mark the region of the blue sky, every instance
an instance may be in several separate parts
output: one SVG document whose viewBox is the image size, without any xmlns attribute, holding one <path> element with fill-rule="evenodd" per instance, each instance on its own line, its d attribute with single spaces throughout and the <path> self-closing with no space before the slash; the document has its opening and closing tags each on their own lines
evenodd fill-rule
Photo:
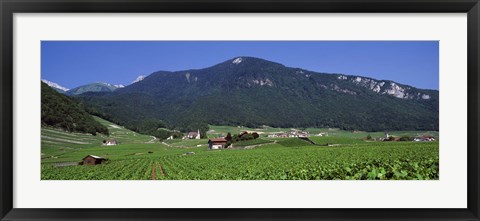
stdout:
<svg viewBox="0 0 480 221">
<path fill-rule="evenodd" d="M 205 68 L 235 57 L 244 56 L 257 57 L 281 63 L 290 67 L 296 67 L 318 72 L 337 73 L 366 76 L 381 80 L 390 80 L 424 89 L 439 89 L 439 41 L 43 41 L 41 53 L 41 77 L 69 88 L 95 82 L 103 82 L 128 85 L 139 75 L 147 75 L 160 70 L 173 71 Z"/>
</svg>

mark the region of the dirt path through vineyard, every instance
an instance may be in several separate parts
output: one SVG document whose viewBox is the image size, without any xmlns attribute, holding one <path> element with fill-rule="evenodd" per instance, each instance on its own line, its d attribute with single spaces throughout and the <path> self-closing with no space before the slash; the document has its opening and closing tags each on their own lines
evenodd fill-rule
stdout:
<svg viewBox="0 0 480 221">
<path fill-rule="evenodd" d="M 158 162 L 158 167 L 160 171 L 160 174 L 163 176 L 165 176 L 165 174 L 161 164 L 159 163 Z"/>
<path fill-rule="evenodd" d="M 156 165 L 154 162 L 152 165 L 151 176 L 151 180 L 156 180 Z"/>
</svg>

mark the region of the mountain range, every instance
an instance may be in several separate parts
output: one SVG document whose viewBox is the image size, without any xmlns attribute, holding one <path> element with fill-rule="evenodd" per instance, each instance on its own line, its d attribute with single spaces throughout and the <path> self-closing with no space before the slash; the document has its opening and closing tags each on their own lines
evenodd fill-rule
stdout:
<svg viewBox="0 0 480 221">
<path fill-rule="evenodd" d="M 42 79 L 42 82 L 46 84 L 58 92 L 69 95 L 77 95 L 88 92 L 111 92 L 119 88 L 121 88 L 126 87 L 123 85 L 115 85 L 107 83 L 101 82 L 92 83 L 76 87 L 72 89 L 69 89 L 58 84 L 54 82 L 44 79 Z"/>
<path fill-rule="evenodd" d="M 207 68 L 178 71 L 161 71 L 155 72 L 127 86 L 110 91 L 102 91 L 79 93 L 68 93 L 81 101 L 90 112 L 138 131 L 146 127 L 166 126 L 172 129 L 185 130 L 203 127 L 207 124 L 220 125 L 233 125 L 255 127 L 266 125 L 277 127 L 332 127 L 350 130 L 380 131 L 389 130 L 439 130 L 439 94 L 438 90 L 421 89 L 389 80 L 380 80 L 367 77 L 342 74 L 319 73 L 299 68 L 287 67 L 281 64 L 254 57 L 237 57 Z"/>
<path fill-rule="evenodd" d="M 83 93 L 90 92 L 112 92 L 120 88 L 126 87 L 123 85 L 115 85 L 107 83 L 99 82 L 95 83 L 93 83 L 85 85 L 80 86 L 69 90 L 65 92 L 68 95 L 79 95 Z"/>
</svg>

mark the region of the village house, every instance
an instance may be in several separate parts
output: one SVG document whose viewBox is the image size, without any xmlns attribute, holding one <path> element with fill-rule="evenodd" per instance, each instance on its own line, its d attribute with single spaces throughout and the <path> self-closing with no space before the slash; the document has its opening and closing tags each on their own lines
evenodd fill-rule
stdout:
<svg viewBox="0 0 480 221">
<path fill-rule="evenodd" d="M 288 138 L 289 136 L 289 134 L 287 133 L 278 133 L 274 134 L 268 135 L 269 138 Z"/>
<path fill-rule="evenodd" d="M 293 130 L 292 131 L 285 133 L 277 133 L 268 135 L 269 138 L 284 138 L 305 137 L 309 137 L 310 135 L 309 133 L 305 131 Z"/>
<path fill-rule="evenodd" d="M 85 157 L 84 157 L 81 162 L 80 165 L 95 165 L 103 163 L 107 159 L 97 156 L 93 155 L 89 155 Z"/>
<path fill-rule="evenodd" d="M 384 132 L 384 137 L 376 138 L 375 138 L 372 140 L 379 141 L 394 141 L 393 139 L 395 138 L 391 138 L 393 140 L 390 140 L 390 136 L 391 137 L 393 137 L 389 135 L 388 132 Z"/>
<path fill-rule="evenodd" d="M 278 137 L 278 134 L 270 134 L 266 136 L 269 138 L 274 138 Z"/>
<path fill-rule="evenodd" d="M 103 144 L 108 146 L 117 145 L 117 141 L 115 140 L 108 140 Z"/>
<path fill-rule="evenodd" d="M 300 137 L 309 137 L 310 135 L 308 132 L 304 131 L 299 131 L 301 132 L 297 132 L 297 136 Z"/>
<path fill-rule="evenodd" d="M 208 142 L 209 146 L 209 149 L 221 149 L 225 148 L 227 141 L 225 138 L 211 138 L 211 140 L 210 138 Z"/>
<path fill-rule="evenodd" d="M 189 132 L 185 138 L 188 139 L 200 139 L 200 132 L 198 129 L 197 132 Z"/>
<path fill-rule="evenodd" d="M 432 136 L 420 136 L 422 137 L 418 137 L 414 138 L 414 141 L 419 142 L 430 142 L 435 141 L 435 138 Z"/>
</svg>

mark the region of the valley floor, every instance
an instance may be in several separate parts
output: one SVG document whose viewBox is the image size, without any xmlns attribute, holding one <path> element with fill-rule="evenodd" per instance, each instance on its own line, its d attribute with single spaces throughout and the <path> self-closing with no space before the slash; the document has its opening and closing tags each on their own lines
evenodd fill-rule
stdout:
<svg viewBox="0 0 480 221">
<path fill-rule="evenodd" d="M 397 180 L 414 179 L 439 179 L 439 142 L 375 142 L 362 140 L 366 134 L 330 130 L 330 135 L 321 137 L 317 136 L 310 137 L 317 145 L 312 144 L 296 138 L 269 138 L 264 136 L 239 148 L 216 150 L 208 150 L 208 139 L 192 140 L 168 140 L 163 142 L 153 141 L 150 136 L 138 134 L 101 119 L 96 119 L 109 126 L 110 138 L 118 139 L 118 145 L 106 146 L 101 144 L 107 137 L 68 133 L 53 128 L 42 128 L 42 167 L 41 176 L 42 180 L 304 180 L 393 179 Z M 109 159 L 100 165 L 91 166 L 75 165 L 88 155 L 100 156 Z M 221 133 L 234 129 L 223 127 L 210 127 Z M 417 132 L 397 132 L 411 134 Z M 374 136 L 383 134 L 370 133 Z"/>
</svg>

